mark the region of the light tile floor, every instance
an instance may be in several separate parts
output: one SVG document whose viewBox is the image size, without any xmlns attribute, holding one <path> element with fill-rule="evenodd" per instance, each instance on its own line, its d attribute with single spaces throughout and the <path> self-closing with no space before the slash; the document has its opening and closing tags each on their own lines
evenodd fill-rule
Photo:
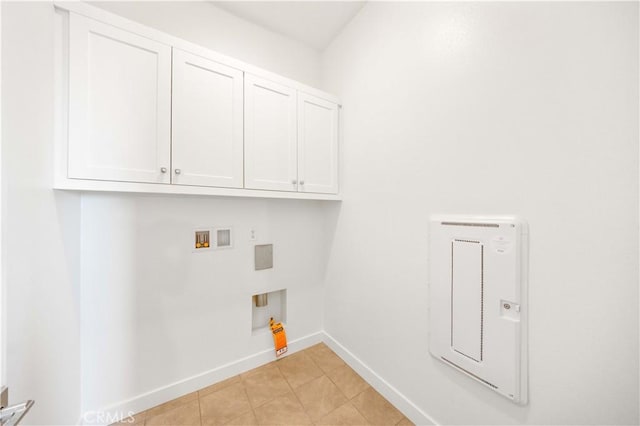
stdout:
<svg viewBox="0 0 640 426">
<path fill-rule="evenodd" d="M 301 425 L 412 425 L 410 421 L 391 404 L 371 387 L 333 352 L 322 343 L 307 349 L 158 406 L 136 415 L 134 422 L 127 424 L 144 425 Z"/>
</svg>

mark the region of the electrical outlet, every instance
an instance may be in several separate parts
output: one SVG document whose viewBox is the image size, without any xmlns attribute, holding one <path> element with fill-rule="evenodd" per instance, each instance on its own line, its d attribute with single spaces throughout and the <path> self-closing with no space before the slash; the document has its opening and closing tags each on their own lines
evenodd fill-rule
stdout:
<svg viewBox="0 0 640 426">
<path fill-rule="evenodd" d="M 255 228 L 251 228 L 249 234 L 249 238 L 251 241 L 255 241 L 256 239 L 256 232 Z"/>
</svg>

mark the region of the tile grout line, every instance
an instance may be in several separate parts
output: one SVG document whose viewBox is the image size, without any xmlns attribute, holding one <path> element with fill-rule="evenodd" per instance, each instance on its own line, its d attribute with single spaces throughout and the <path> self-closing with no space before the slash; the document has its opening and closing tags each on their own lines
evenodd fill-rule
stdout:
<svg viewBox="0 0 640 426">
<path fill-rule="evenodd" d="M 311 418 L 304 405 L 296 393 L 295 390 L 284 374 L 280 369 L 279 366 L 277 366 L 281 374 L 282 374 L 290 388 L 294 396 L 302 408 L 305 414 L 313 425 L 315 425 L 315 423 Z M 306 349 L 300 352 L 300 353 L 305 355 L 307 355 L 303 353 L 308 349 Z M 309 357 L 309 358 L 313 364 L 313 360 Z"/>
<path fill-rule="evenodd" d="M 306 354 L 312 362 L 323 374 L 316 379 L 312 379 L 309 383 L 314 380 L 316 380 L 322 377 L 326 377 L 338 390 L 340 394 L 344 396 L 347 402 L 344 404 L 351 402 L 350 400 L 331 378 L 328 374 L 328 371 L 324 371 L 313 358 L 310 354 Z M 319 421 L 330 414 L 342 407 L 345 404 L 339 405 L 341 406 L 335 408 L 327 413 L 323 414 L 318 420 Z M 306 413 L 308 411 L 306 409 L 300 400 L 301 404 Z M 312 421 L 313 425 L 318 425 L 317 421 Z M 303 352 L 309 351 L 312 348 L 306 348 Z M 330 370 L 329 371 L 333 371 L 341 367 L 340 366 Z M 336 356 L 338 355 L 331 351 L 331 352 Z M 310 419 L 312 417 L 307 413 Z"/>
<path fill-rule="evenodd" d="M 285 379 L 289 385 L 295 398 L 303 409 L 304 412 L 312 424 L 316 426 L 316 423 L 311 417 L 306 408 L 300 399 L 292 385 L 288 381 L 285 375 Z M 306 352 L 310 348 L 307 348 L 299 352 L 303 355 L 307 357 L 315 367 L 322 371 L 322 370 Z M 317 378 L 314 378 L 304 383 L 297 387 L 303 386 L 308 383 L 317 379 Z M 318 377 L 322 377 L 322 375 Z M 323 374 L 324 376 L 324 371 Z"/>
<path fill-rule="evenodd" d="M 353 405 L 353 400 L 363 393 L 367 391 L 371 387 L 365 380 L 365 384 L 366 382 L 368 387 L 359 392 L 351 398 L 350 398 L 345 394 L 342 391 L 333 380 L 329 377 L 329 378 L 343 394 L 347 400 L 347 402 L 351 404 L 362 417 L 370 424 L 369 420 L 367 418 L 358 408 L 354 403 Z M 346 363 L 344 364 L 348 367 Z"/>
<path fill-rule="evenodd" d="M 362 415 L 358 409 L 352 404 L 352 399 L 349 399 L 349 398 L 328 374 L 328 372 L 323 373 L 329 380 L 338 390 L 345 398 L 347 402 L 332 410 L 321 417 L 321 419 L 336 411 L 343 406 L 348 403 L 351 403 L 352 406 Z M 343 366 L 339 366 L 329 371 L 334 371 Z M 362 416 L 365 420 L 366 420 L 366 417 Z M 359 392 L 356 396 L 360 394 Z"/>
<path fill-rule="evenodd" d="M 256 414 L 253 406 L 250 399 L 246 388 L 241 378 L 240 383 L 241 384 L 245 395 L 249 404 L 249 408 L 253 415 L 256 421 L 257 422 L 258 422 L 257 418 L 257 414 Z M 241 416 L 237 416 L 236 418 L 240 417 Z M 243 415 L 245 414 L 240 414 Z M 229 423 L 228 421 L 227 424 Z"/>
<path fill-rule="evenodd" d="M 357 394 L 351 399 L 349 401 L 359 414 L 366 420 L 368 424 L 371 424 L 370 420 L 366 417 L 364 413 L 354 404 L 353 405 L 353 400 L 371 388 L 370 384 L 368 387 L 368 388 L 362 391 Z"/>
<path fill-rule="evenodd" d="M 371 388 L 371 385 L 365 381 L 368 387 L 359 392 L 350 399 L 331 378 L 325 371 L 325 376 L 331 381 L 347 400 L 347 403 L 350 403 L 362 417 L 366 420 L 368 424 L 371 424 L 369 420 L 353 402 L 354 399 Z M 324 415 L 326 416 L 333 412 L 342 407 L 345 403 Z M 346 366 L 351 369 L 345 362 L 344 365 L 335 368 L 329 371 L 334 371 L 341 367 Z M 329 348 L 332 353 L 344 362 L 338 355 Z M 357 374 L 359 378 L 360 374 L 354 373 Z"/>
<path fill-rule="evenodd" d="M 297 352 L 302 360 L 307 359 L 310 361 L 309 368 L 300 370 L 303 373 L 314 370 L 310 367 L 312 366 L 322 374 L 316 376 L 294 388 L 279 364 L 280 361 L 284 361 L 288 356 L 279 360 L 277 359 L 254 369 L 255 370 L 268 366 L 272 364 L 276 370 L 280 378 L 284 379 L 288 389 L 287 393 L 293 393 L 295 399 L 302 408 L 305 415 L 312 425 L 318 425 L 319 421 L 333 413 L 349 403 L 363 419 L 367 424 L 371 424 L 370 420 L 354 402 L 354 400 L 369 390 L 373 389 L 370 384 L 354 371 L 354 372 L 368 386 L 350 398 L 345 393 L 329 375 L 339 369 L 345 367 L 350 368 L 348 364 L 330 348 L 325 344 L 324 348 L 328 350 L 327 354 L 322 355 L 333 355 L 343 362 L 343 364 L 329 369 L 325 371 L 314 358 L 311 354 L 311 349 L 321 345 L 321 343 Z M 325 376 L 336 389 L 337 389 L 340 395 L 344 397 L 346 401 L 328 412 L 321 415 L 318 419 L 314 420 L 300 398 L 296 390 L 309 384 L 314 381 L 323 379 Z M 236 376 L 240 379 L 238 383 L 242 386 L 244 396 L 248 402 L 249 409 L 245 412 L 241 413 L 229 420 L 226 424 L 247 414 L 251 413 L 258 424 L 260 424 L 256 411 L 258 409 L 280 397 L 287 395 L 285 394 L 276 396 L 254 407 L 254 405 L 249 397 L 247 385 L 241 373 Z M 188 394 L 135 414 L 144 416 L 141 426 L 148 426 L 150 420 L 165 413 L 178 409 L 192 402 L 192 400 L 183 402 L 172 408 L 161 411 L 152 417 L 148 417 L 148 412 L 163 405 L 167 405 L 188 395 Z M 203 417 L 200 390 L 194 392 L 197 402 L 198 408 L 199 424 L 203 426 Z M 234 385 L 235 383 L 222 387 L 203 396 L 208 396 L 225 390 Z M 406 416 L 401 412 L 402 417 L 394 424 L 396 425 L 405 420 Z M 381 396 L 389 405 L 397 410 L 398 409 L 385 398 Z M 319 359 L 325 360 L 325 356 L 318 356 Z M 289 362 L 300 362 L 299 360 Z M 328 363 L 330 366 L 333 360 Z M 263 372 L 258 374 L 266 374 Z"/>
</svg>

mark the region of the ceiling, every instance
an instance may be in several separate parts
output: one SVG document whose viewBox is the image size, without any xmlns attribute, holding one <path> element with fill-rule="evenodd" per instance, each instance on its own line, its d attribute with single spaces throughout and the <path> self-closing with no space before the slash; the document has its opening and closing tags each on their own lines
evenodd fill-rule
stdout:
<svg viewBox="0 0 640 426">
<path fill-rule="evenodd" d="M 306 45 L 318 50 L 323 50 L 340 32 L 349 21 L 355 16 L 365 3 L 364 1 L 213 1 L 215 5 L 239 17 L 301 42 Z"/>
</svg>

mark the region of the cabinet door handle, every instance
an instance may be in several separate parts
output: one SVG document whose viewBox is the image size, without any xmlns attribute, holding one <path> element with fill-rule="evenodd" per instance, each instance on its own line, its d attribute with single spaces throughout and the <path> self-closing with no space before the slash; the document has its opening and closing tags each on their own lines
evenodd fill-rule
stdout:
<svg viewBox="0 0 640 426">
<path fill-rule="evenodd" d="M 181 169 L 175 169 L 175 174 L 177 175 L 181 174 Z"/>
<path fill-rule="evenodd" d="M 306 182 L 302 180 L 301 182 L 300 180 L 300 185 L 304 185 L 305 183 Z"/>
<path fill-rule="evenodd" d="M 293 179 L 295 180 L 292 180 L 292 184 L 295 185 L 297 184 L 297 180 Z"/>
<path fill-rule="evenodd" d="M 165 173 L 167 172 L 167 168 L 165 167 L 161 167 L 160 171 L 162 172 L 160 173 Z"/>
</svg>

